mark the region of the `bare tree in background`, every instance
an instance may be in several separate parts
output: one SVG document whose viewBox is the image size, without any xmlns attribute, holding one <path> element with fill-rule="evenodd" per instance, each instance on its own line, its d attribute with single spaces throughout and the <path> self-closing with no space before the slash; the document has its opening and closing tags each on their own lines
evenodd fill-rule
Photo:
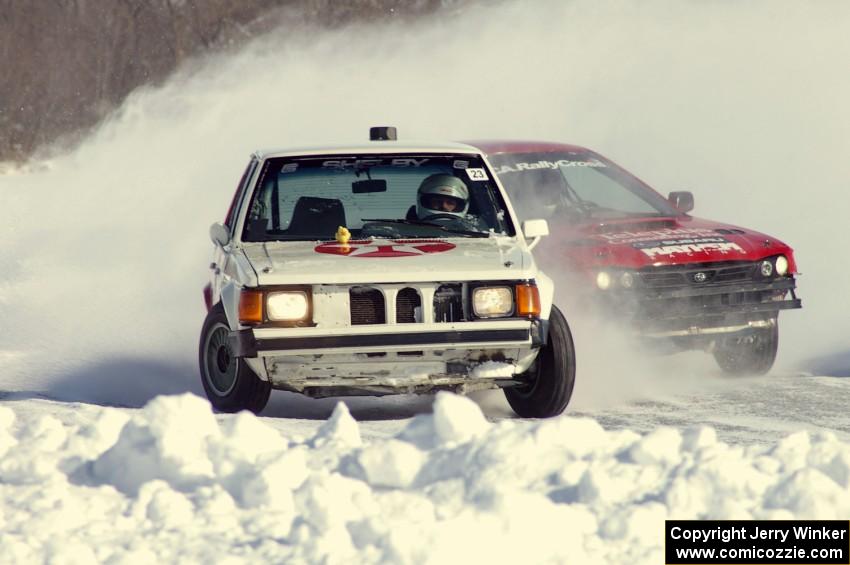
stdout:
<svg viewBox="0 0 850 565">
<path fill-rule="evenodd" d="M 236 44 L 279 26 L 307 24 L 334 27 L 350 22 L 432 13 L 444 5 L 460 3 L 447 0 L 91 0 L 0 0 L 0 161 L 27 159 L 38 148 L 62 138 L 73 140 L 122 102 L 133 89 L 141 85 L 161 81 L 183 61 L 200 53 Z"/>
</svg>

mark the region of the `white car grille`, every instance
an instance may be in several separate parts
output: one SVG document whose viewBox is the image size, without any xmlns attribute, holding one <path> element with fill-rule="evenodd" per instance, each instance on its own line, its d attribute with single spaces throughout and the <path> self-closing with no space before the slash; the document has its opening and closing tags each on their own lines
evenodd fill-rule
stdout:
<svg viewBox="0 0 850 565">
<path fill-rule="evenodd" d="M 323 287 L 323 291 L 332 288 L 339 294 L 341 289 L 347 295 L 349 319 L 352 326 L 397 323 L 414 323 L 431 322 L 448 323 L 466 321 L 463 296 L 463 285 L 459 283 L 412 285 L 361 285 L 346 287 Z M 426 313 L 423 308 L 423 304 L 431 304 Z"/>
<path fill-rule="evenodd" d="M 415 323 L 417 320 L 417 309 L 421 309 L 421 296 L 417 290 L 409 287 L 401 290 L 396 297 L 396 323 Z M 421 320 L 421 313 L 418 318 Z"/>
<path fill-rule="evenodd" d="M 356 286 L 349 289 L 351 325 L 386 324 L 386 308 L 384 296 L 379 289 L 361 286 Z"/>
</svg>

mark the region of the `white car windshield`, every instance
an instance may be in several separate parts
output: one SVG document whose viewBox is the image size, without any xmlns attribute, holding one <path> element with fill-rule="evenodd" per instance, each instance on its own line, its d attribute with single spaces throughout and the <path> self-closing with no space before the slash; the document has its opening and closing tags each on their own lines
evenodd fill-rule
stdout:
<svg viewBox="0 0 850 565">
<path fill-rule="evenodd" d="M 596 154 L 589 152 L 548 152 L 544 153 L 504 153 L 490 156 L 490 161 L 508 193 L 520 219 L 564 217 L 578 221 L 614 219 L 638 216 L 676 216 L 682 214 L 659 194 L 620 167 Z"/>
<path fill-rule="evenodd" d="M 503 199 L 482 159 L 476 155 L 392 154 L 362 154 L 268 159 L 252 196 L 243 231 L 244 241 L 295 240 L 332 240 L 340 227 L 346 228 L 353 239 L 394 238 L 488 237 L 491 233 L 511 235 L 516 234 Z"/>
</svg>

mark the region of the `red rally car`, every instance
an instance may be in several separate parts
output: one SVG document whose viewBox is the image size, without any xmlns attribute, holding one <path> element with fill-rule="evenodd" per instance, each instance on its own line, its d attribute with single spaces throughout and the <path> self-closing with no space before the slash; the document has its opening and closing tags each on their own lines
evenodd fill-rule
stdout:
<svg viewBox="0 0 850 565">
<path fill-rule="evenodd" d="M 541 142 L 481 141 L 469 143 L 483 150 L 511 198 L 520 219 L 546 218 L 553 235 L 542 240 L 535 256 L 546 271 L 566 274 L 569 294 L 580 304 L 592 304 L 621 320 L 628 319 L 640 337 L 668 350 L 701 349 L 713 354 L 720 368 L 731 374 L 765 374 L 773 366 L 778 346 L 778 312 L 802 307 L 795 293 L 797 268 L 791 247 L 773 237 L 748 229 L 690 216 L 695 201 L 691 192 L 671 192 L 666 198 L 619 166 L 594 151 L 579 146 Z"/>
</svg>

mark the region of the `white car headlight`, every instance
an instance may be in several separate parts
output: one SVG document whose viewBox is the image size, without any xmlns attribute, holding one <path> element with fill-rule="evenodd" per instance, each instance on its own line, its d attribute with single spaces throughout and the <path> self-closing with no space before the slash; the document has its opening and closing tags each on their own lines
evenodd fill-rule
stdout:
<svg viewBox="0 0 850 565">
<path fill-rule="evenodd" d="M 765 260 L 761 262 L 760 269 L 761 275 L 764 277 L 768 277 L 772 276 L 773 272 L 773 264 L 770 260 Z"/>
<path fill-rule="evenodd" d="M 510 288 L 506 287 L 484 287 L 473 290 L 473 308 L 474 314 L 478 317 L 497 317 L 510 315 L 513 311 L 513 296 Z"/>
<path fill-rule="evenodd" d="M 267 310 L 269 320 L 276 321 L 294 321 L 306 318 L 309 312 L 309 302 L 306 293 L 302 291 L 283 291 L 269 293 L 267 297 Z"/>
<path fill-rule="evenodd" d="M 599 289 L 603 290 L 607 290 L 611 285 L 612 280 L 610 274 L 604 271 L 602 271 L 597 274 L 596 283 Z"/>
<path fill-rule="evenodd" d="M 777 275 L 782 276 L 787 275 L 789 265 L 788 260 L 784 255 L 781 255 L 776 258 L 775 267 Z"/>
</svg>

